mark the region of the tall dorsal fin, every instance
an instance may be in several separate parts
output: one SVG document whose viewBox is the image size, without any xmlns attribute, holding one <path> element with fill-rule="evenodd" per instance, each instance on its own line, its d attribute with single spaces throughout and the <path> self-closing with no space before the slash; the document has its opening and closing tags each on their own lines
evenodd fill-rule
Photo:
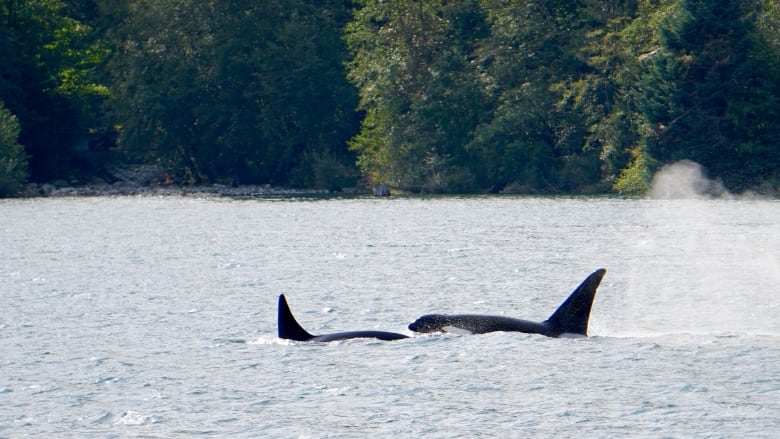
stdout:
<svg viewBox="0 0 780 439">
<path fill-rule="evenodd" d="M 286 301 L 284 294 L 280 294 L 278 302 L 278 337 L 282 339 L 288 339 L 298 341 L 307 341 L 315 337 L 302 328 L 294 317 Z"/>
<path fill-rule="evenodd" d="M 597 289 L 606 271 L 605 269 L 599 269 L 594 272 L 585 279 L 570 295 L 549 318 L 546 323 L 560 333 L 566 333 L 587 335 L 589 317 Z"/>
</svg>

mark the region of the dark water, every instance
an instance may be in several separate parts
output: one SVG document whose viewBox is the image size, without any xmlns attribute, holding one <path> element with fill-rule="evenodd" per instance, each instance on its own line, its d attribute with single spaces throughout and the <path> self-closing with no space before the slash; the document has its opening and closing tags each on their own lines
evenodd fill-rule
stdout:
<svg viewBox="0 0 780 439">
<path fill-rule="evenodd" d="M 234 201 L 176 198 L 15 199 L 0 204 L 0 437 L 533 437 L 777 437 L 780 433 L 780 204 L 776 201 L 667 201 L 603 199 L 480 198 L 298 201 Z M 601 266 L 608 270 L 595 301 L 588 340 L 562 340 L 516 333 L 420 336 L 396 342 L 354 340 L 324 345 L 293 343 L 276 339 L 276 298 L 283 291 L 301 324 L 315 334 L 348 329 L 377 329 L 408 333 L 406 325 L 423 313 L 492 313 L 543 321 L 585 276 Z"/>
</svg>

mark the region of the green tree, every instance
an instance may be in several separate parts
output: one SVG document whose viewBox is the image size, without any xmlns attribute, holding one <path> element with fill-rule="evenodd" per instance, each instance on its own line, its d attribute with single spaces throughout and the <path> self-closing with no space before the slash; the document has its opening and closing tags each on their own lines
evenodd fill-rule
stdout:
<svg viewBox="0 0 780 439">
<path fill-rule="evenodd" d="M 123 44 L 111 64 L 115 87 L 114 109 L 121 124 L 120 145 L 131 154 L 146 160 L 154 160 L 182 171 L 183 177 L 190 182 L 238 180 L 243 183 L 263 183 L 334 187 L 355 184 L 354 156 L 347 151 L 346 142 L 356 131 L 356 94 L 345 78 L 343 64 L 346 53 L 339 31 L 348 18 L 348 9 L 342 1 L 326 0 L 313 3 L 300 0 L 271 0 L 260 3 L 163 0 L 140 0 L 134 3 L 121 30 Z"/>
<path fill-rule="evenodd" d="M 360 108 L 366 112 L 361 131 L 351 142 L 351 147 L 359 153 L 359 164 L 370 179 L 414 191 L 439 192 L 456 192 L 474 190 L 478 185 L 474 167 L 477 156 L 464 148 L 486 109 L 486 85 L 480 76 L 473 52 L 476 41 L 487 35 L 487 24 L 477 1 L 447 3 L 426 0 L 385 2 L 368 0 L 360 2 L 354 13 L 354 19 L 346 28 L 346 40 L 352 55 L 348 71 L 349 77 L 361 92 Z"/>
<path fill-rule="evenodd" d="M 622 193 L 642 193 L 647 189 L 656 162 L 647 154 L 647 144 L 653 135 L 648 122 L 639 108 L 641 89 L 638 85 L 652 57 L 659 49 L 658 35 L 661 18 L 670 13 L 674 0 L 637 0 L 611 3 L 608 9 L 601 1 L 586 1 L 580 12 L 581 25 L 578 29 L 579 50 L 587 65 L 581 75 L 566 78 L 555 86 L 562 94 L 557 105 L 581 116 L 586 134 L 584 141 L 584 150 L 599 151 L 602 182 Z"/>
<path fill-rule="evenodd" d="M 570 84 L 592 71 L 580 51 L 585 30 L 593 27 L 595 19 L 583 11 L 590 10 L 609 15 L 603 5 L 582 1 L 518 1 L 492 0 L 452 2 L 416 1 L 379 2 L 361 1 L 345 35 L 353 56 L 349 66 L 350 79 L 361 89 L 361 107 L 366 113 L 361 132 L 351 144 L 360 153 L 359 162 L 372 179 L 409 189 L 441 191 L 500 190 L 509 185 L 524 191 L 557 191 L 580 190 L 597 185 L 601 177 L 600 147 L 587 142 L 587 125 L 603 115 L 594 110 L 588 114 L 566 101 Z M 631 2 L 626 2 L 622 9 L 631 9 Z"/>
<path fill-rule="evenodd" d="M 223 47 L 218 55 L 217 76 L 225 95 L 220 98 L 235 109 L 224 113 L 226 130 L 215 142 L 216 147 L 233 153 L 224 167 L 239 175 L 240 179 L 335 189 L 344 186 L 354 186 L 358 174 L 355 165 L 355 156 L 346 149 L 347 140 L 357 132 L 358 119 L 354 109 L 357 104 L 357 91 L 346 81 L 344 65 L 347 53 L 340 31 L 349 19 L 349 10 L 342 1 L 327 0 L 314 3 L 298 1 L 268 2 L 248 8 L 239 17 L 235 13 L 236 5 L 225 10 L 217 37 Z"/>
<path fill-rule="evenodd" d="M 209 87 L 217 85 L 210 78 L 214 46 L 211 4 L 186 1 L 141 1 L 131 3 L 117 36 L 117 49 L 109 63 L 109 68 L 112 75 L 112 108 L 120 129 L 119 144 L 132 159 L 158 160 L 165 164 L 184 169 L 191 179 L 203 178 L 196 155 L 196 148 L 200 147 L 199 131 L 205 128 L 198 122 L 196 112 L 209 105 L 216 110 Z"/>
<path fill-rule="evenodd" d="M 722 179 L 728 188 L 739 190 L 768 179 L 777 173 L 779 161 L 775 144 L 780 131 L 776 123 L 780 101 L 780 78 L 776 52 L 756 30 L 756 13 L 761 3 L 757 1 L 721 0 L 680 0 L 674 13 L 668 15 L 661 27 L 661 48 L 652 58 L 652 69 L 643 79 L 642 111 L 652 127 L 652 141 L 649 145 L 649 154 L 661 163 L 689 158 L 707 167 L 712 175 Z"/>
<path fill-rule="evenodd" d="M 0 97 L 14 114 L 18 116 L 22 127 L 19 140 L 31 156 L 30 165 L 33 178 L 40 180 L 62 175 L 71 167 L 76 166 L 71 150 L 76 138 L 97 125 L 96 111 L 107 94 L 107 88 L 99 83 L 100 67 L 107 53 L 92 36 L 92 29 L 68 15 L 68 4 L 58 0 L 20 1 L 0 0 L 0 88 Z"/>
<path fill-rule="evenodd" d="M 488 122 L 481 124 L 470 147 L 479 150 L 484 164 L 483 174 L 498 188 L 510 184 L 524 191 L 558 191 L 579 190 L 598 181 L 600 176 L 598 150 L 586 147 L 583 115 L 569 106 L 559 104 L 567 87 L 561 85 L 562 81 L 580 77 L 588 70 L 579 51 L 583 3 L 579 1 L 483 1 L 490 25 L 490 37 L 483 40 L 479 50 L 484 60 L 484 71 L 492 86 L 494 106 Z"/>
<path fill-rule="evenodd" d="M 19 123 L 15 116 L 8 111 L 0 100 L 0 197 L 10 196 L 16 193 L 22 183 L 24 183 L 28 176 L 27 167 L 27 158 L 22 146 L 18 144 L 18 140 L 20 129 Z"/>
</svg>

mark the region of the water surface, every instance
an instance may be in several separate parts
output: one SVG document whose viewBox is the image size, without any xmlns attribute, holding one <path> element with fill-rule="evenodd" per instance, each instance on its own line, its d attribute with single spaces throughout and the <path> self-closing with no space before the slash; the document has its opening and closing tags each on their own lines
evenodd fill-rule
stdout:
<svg viewBox="0 0 780 439">
<path fill-rule="evenodd" d="M 780 260 L 780 202 L 755 200 L 647 200 L 495 197 L 474 198 L 289 201 L 176 198 L 107 198 L 0 200 L 0 437 L 410 437 L 777 437 L 780 433 Z M 600 266 L 608 269 L 594 304 L 589 339 L 562 340 L 517 333 L 474 335 L 426 335 L 400 341 L 353 340 L 328 344 L 295 343 L 276 339 L 276 299 L 284 291 L 297 318 L 312 334 L 361 328 L 409 333 L 405 326 L 423 313 L 489 313 L 543 321 L 584 277 Z"/>
</svg>

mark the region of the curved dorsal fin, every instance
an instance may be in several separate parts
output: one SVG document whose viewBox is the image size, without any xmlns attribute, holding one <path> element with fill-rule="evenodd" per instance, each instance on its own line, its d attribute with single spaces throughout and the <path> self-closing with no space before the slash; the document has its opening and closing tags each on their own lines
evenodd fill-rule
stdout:
<svg viewBox="0 0 780 439">
<path fill-rule="evenodd" d="M 307 341 L 315 337 L 301 327 L 294 317 L 286 301 L 284 294 L 280 294 L 278 302 L 278 337 L 282 339 L 288 339 L 298 341 Z"/>
<path fill-rule="evenodd" d="M 592 305 L 598 287 L 607 270 L 599 269 L 594 272 L 585 279 L 570 295 L 549 318 L 546 322 L 548 325 L 561 333 L 566 333 L 587 335 L 588 323 Z"/>
</svg>

